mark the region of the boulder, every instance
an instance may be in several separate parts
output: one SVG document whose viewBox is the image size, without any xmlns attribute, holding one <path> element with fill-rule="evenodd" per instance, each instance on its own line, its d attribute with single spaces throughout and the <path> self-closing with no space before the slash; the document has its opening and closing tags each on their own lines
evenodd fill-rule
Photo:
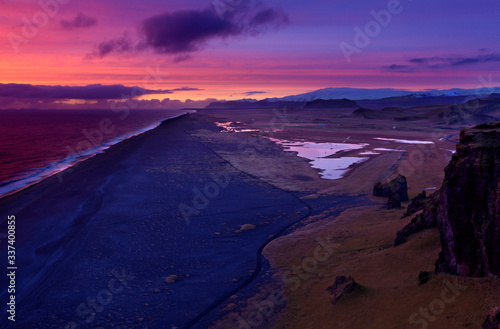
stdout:
<svg viewBox="0 0 500 329">
<path fill-rule="evenodd" d="M 409 201 L 407 190 L 407 182 L 405 176 L 399 175 L 388 183 L 377 182 L 373 189 L 373 196 L 385 197 L 389 198 L 394 195 L 398 195 L 402 201 Z"/>
<path fill-rule="evenodd" d="M 423 271 L 421 272 L 420 272 L 418 276 L 419 284 L 420 285 L 427 283 L 430 279 L 432 273 L 431 272 Z"/>
<path fill-rule="evenodd" d="M 394 194 L 388 198 L 387 207 L 389 209 L 394 209 L 401 208 L 401 198 L 399 195 L 395 194 Z"/>
<path fill-rule="evenodd" d="M 171 275 L 165 279 L 165 283 L 169 284 L 174 283 L 177 281 L 178 281 L 182 278 L 180 276 L 176 275 Z"/>
<path fill-rule="evenodd" d="M 482 325 L 482 329 L 500 329 L 500 306 L 498 306 L 491 310 L 486 319 Z"/>
<path fill-rule="evenodd" d="M 332 300 L 331 301 L 332 304 L 336 304 L 339 299 L 340 299 L 342 295 L 351 293 L 355 290 L 356 284 L 355 280 L 351 277 L 341 276 L 337 276 L 333 285 L 327 288 L 327 292 L 328 290 L 333 296 Z"/>
<path fill-rule="evenodd" d="M 253 230 L 257 227 L 253 224 L 245 224 L 241 226 L 240 229 L 236 230 L 236 233 L 240 233 L 251 230 Z"/>
</svg>

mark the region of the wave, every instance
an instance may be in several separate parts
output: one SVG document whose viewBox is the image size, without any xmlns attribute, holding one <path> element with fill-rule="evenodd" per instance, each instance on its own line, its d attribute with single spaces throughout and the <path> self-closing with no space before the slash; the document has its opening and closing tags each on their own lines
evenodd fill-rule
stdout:
<svg viewBox="0 0 500 329">
<path fill-rule="evenodd" d="M 98 154 L 102 153 L 110 147 L 128 139 L 154 129 L 161 125 L 162 123 L 179 117 L 185 115 L 190 112 L 185 112 L 162 120 L 136 131 L 116 137 L 82 153 L 70 155 L 59 161 L 48 163 L 46 166 L 37 168 L 32 168 L 22 173 L 20 178 L 6 182 L 0 184 L 0 198 L 2 198 L 20 191 L 41 181 L 47 178 L 57 174 L 86 160 L 93 157 Z"/>
</svg>

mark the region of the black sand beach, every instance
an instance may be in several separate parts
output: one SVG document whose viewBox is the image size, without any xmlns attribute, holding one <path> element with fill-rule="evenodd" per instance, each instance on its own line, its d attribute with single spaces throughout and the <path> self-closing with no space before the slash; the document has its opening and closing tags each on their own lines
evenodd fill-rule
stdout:
<svg viewBox="0 0 500 329">
<path fill-rule="evenodd" d="M 23 191 L 0 200 L 1 223 L 3 228 L 8 215 L 15 215 L 17 220 L 16 324 L 18 328 L 182 328 L 204 310 L 250 278 L 257 265 L 257 254 L 264 243 L 286 227 L 309 214 L 310 207 L 296 196 L 235 169 L 203 143 L 191 136 L 190 132 L 199 129 L 217 130 L 214 124 L 194 114 L 163 122 L 160 127 L 116 145 L 59 176 L 53 176 Z M 202 328 L 218 317 L 217 309 L 192 325 Z M 244 151 L 241 143 L 217 146 L 235 152 Z M 359 198 L 344 197 L 340 203 L 349 204 Z M 280 152 L 278 145 L 272 150 L 262 149 L 258 152 Z M 7 248 L 5 239 L 0 245 L 4 252 Z M 2 291 L 1 299 L 5 300 L 7 291 Z"/>
</svg>

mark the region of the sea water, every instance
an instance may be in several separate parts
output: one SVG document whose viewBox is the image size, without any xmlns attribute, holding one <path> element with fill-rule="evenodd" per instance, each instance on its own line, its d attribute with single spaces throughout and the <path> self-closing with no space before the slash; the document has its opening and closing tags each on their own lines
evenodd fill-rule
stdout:
<svg viewBox="0 0 500 329">
<path fill-rule="evenodd" d="M 0 110 L 0 197 L 21 189 L 65 169 L 98 153 L 123 140 L 156 127 L 165 119 L 174 117 L 185 112 L 180 110 L 134 110 L 117 112 L 109 110 Z"/>
</svg>

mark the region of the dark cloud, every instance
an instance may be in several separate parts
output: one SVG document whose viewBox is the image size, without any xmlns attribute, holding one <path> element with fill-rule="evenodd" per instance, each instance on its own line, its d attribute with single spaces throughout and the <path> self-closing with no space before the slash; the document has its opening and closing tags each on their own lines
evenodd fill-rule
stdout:
<svg viewBox="0 0 500 329">
<path fill-rule="evenodd" d="M 208 99 L 195 101 L 191 100 L 182 101 L 168 98 L 161 100 L 156 99 L 146 100 L 140 100 L 136 99 L 123 102 L 119 100 L 91 100 L 75 103 L 64 103 L 60 101 L 52 99 L 28 99 L 6 98 L 0 97 L 0 109 L 79 109 L 84 110 L 114 108 L 114 106 L 135 109 L 172 109 L 195 108 L 203 108 L 213 102 L 218 101 L 217 99 Z"/>
<path fill-rule="evenodd" d="M 395 72 L 414 72 L 415 70 L 412 66 L 406 65 L 405 65 L 391 64 L 393 65 L 385 66 L 382 68 L 386 71 Z"/>
<path fill-rule="evenodd" d="M 172 92 L 181 91 L 199 91 L 204 90 L 199 88 L 186 87 L 182 87 L 180 88 L 179 88 L 168 90 Z"/>
<path fill-rule="evenodd" d="M 482 55 L 466 57 L 457 56 L 455 57 L 438 57 L 416 58 L 411 59 L 407 62 L 414 64 L 421 65 L 426 65 L 430 67 L 441 67 L 458 66 L 479 63 L 496 62 L 500 61 L 500 54 L 488 54 L 486 55 Z"/>
<path fill-rule="evenodd" d="M 265 91 L 251 91 L 243 93 L 243 94 L 247 96 L 252 96 L 258 94 L 264 94 L 268 92 Z"/>
<path fill-rule="evenodd" d="M 116 39 L 110 40 L 103 42 L 98 45 L 96 50 L 92 53 L 87 55 L 86 58 L 89 59 L 97 57 L 97 58 L 101 58 L 107 55 L 112 52 L 121 53 L 127 53 L 133 51 L 135 47 L 132 42 L 127 35 L 125 35 Z"/>
<path fill-rule="evenodd" d="M 451 65 L 453 66 L 457 66 L 470 64 L 481 63 L 496 62 L 500 62 L 500 54 L 491 54 L 487 55 L 473 57 L 470 57 L 458 59 L 451 60 Z"/>
<path fill-rule="evenodd" d="M 187 54 L 181 54 L 176 56 L 175 56 L 173 60 L 174 63 L 178 63 L 186 61 L 192 59 L 192 56 Z"/>
<path fill-rule="evenodd" d="M 260 8 L 251 1 L 226 12 L 221 17 L 212 7 L 200 10 L 184 10 L 164 13 L 147 18 L 141 23 L 139 29 L 140 41 L 134 45 L 127 39 L 115 39 L 101 43 L 93 54 L 100 58 L 113 52 L 120 53 L 132 51 L 143 51 L 149 49 L 162 54 L 176 55 L 176 61 L 181 61 L 186 59 L 185 55 L 203 49 L 210 41 L 230 38 L 241 37 L 263 33 L 269 29 L 276 29 L 289 22 L 288 17 L 282 10 L 274 8 Z"/>
<path fill-rule="evenodd" d="M 221 19 L 212 9 L 206 9 L 201 11 L 192 10 L 167 13 L 149 18 L 144 21 L 142 25 L 143 42 L 145 46 L 153 49 L 157 52 L 174 54 L 192 52 L 198 50 L 205 45 L 207 41 L 216 38 L 222 38 L 237 35 L 241 33 L 241 28 L 231 21 Z"/>
<path fill-rule="evenodd" d="M 491 53 L 493 54 L 472 56 L 438 57 L 429 57 L 413 58 L 408 60 L 409 65 L 404 65 L 394 64 L 382 67 L 385 70 L 395 72 L 413 72 L 432 69 L 452 68 L 475 64 L 495 62 L 500 62 L 500 54 Z"/>
<path fill-rule="evenodd" d="M 67 30 L 79 29 L 84 28 L 88 28 L 93 26 L 97 24 L 97 19 L 92 17 L 87 16 L 82 13 L 78 13 L 73 19 L 69 20 L 61 20 L 60 23 L 61 27 Z"/>
<path fill-rule="evenodd" d="M 68 99 L 91 100 L 119 99 L 128 98 L 134 98 L 138 96 L 149 94 L 170 94 L 179 91 L 186 91 L 201 90 L 196 88 L 185 87 L 169 90 L 151 90 L 138 87 L 128 87 L 121 85 L 101 85 L 99 84 L 83 86 L 50 86 L 23 84 L 0 84 L 0 97 L 22 99 Z"/>
<path fill-rule="evenodd" d="M 274 8 L 267 8 L 257 12 L 257 13 L 250 18 L 249 25 L 252 27 L 260 27 L 262 26 L 275 27 L 277 28 L 284 24 L 289 23 L 289 19 L 287 15 L 281 10 Z"/>
<path fill-rule="evenodd" d="M 419 64 L 427 63 L 431 58 L 414 58 L 412 59 L 411 59 L 407 62 Z"/>
</svg>

